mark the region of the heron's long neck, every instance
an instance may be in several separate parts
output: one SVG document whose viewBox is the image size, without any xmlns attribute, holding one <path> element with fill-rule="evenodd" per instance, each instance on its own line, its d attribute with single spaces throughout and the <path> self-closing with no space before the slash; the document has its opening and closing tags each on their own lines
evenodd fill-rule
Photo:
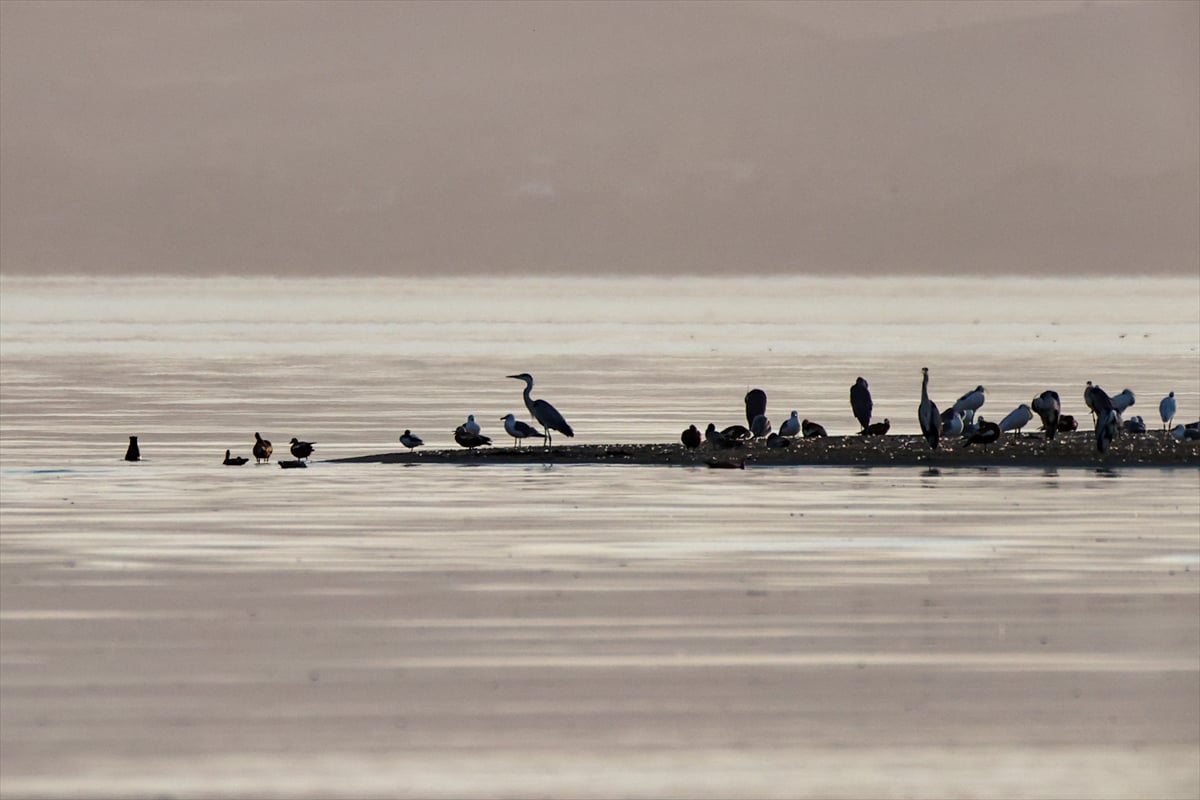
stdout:
<svg viewBox="0 0 1200 800">
<path fill-rule="evenodd" d="M 928 378 L 928 374 L 924 372 L 923 376 L 922 387 L 922 400 L 927 402 L 928 398 L 927 390 Z"/>
<path fill-rule="evenodd" d="M 527 381 L 523 394 L 524 403 L 531 414 L 533 414 L 533 405 L 531 397 L 532 381 Z"/>
</svg>

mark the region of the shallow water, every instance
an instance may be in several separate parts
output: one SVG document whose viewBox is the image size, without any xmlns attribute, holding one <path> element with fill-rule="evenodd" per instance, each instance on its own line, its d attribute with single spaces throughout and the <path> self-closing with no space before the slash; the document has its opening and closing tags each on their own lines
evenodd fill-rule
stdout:
<svg viewBox="0 0 1200 800">
<path fill-rule="evenodd" d="M 441 448 L 469 412 L 501 443 L 501 415 L 521 411 L 520 384 L 503 376 L 528 370 L 585 442 L 672 442 L 687 424 L 743 422 L 742 397 L 751 386 L 766 389 L 776 427 L 793 407 L 838 434 L 855 430 L 845 396 L 857 374 L 870 380 L 877 416 L 913 433 L 922 365 L 941 406 L 983 382 L 992 419 L 1050 387 L 1082 421 L 1084 381 L 1138 393 L 1134 411 L 1157 423 L 1157 399 L 1174 389 L 1182 422 L 1200 417 L 1200 281 L 1068 281 L 760 279 L 645 280 L 4 280 L 0 286 L 0 752 L 4 795 L 664 796 L 1194 796 L 1200 789 L 1200 470 L 754 468 L 738 471 L 604 465 L 490 466 L 327 464 L 322 459 L 396 450 L 405 427 Z M 277 459 L 292 436 L 319 443 L 309 470 L 220 466 L 224 449 L 248 456 L 256 429 L 275 442 Z M 139 435 L 143 462 L 120 461 L 131 434 Z"/>
</svg>

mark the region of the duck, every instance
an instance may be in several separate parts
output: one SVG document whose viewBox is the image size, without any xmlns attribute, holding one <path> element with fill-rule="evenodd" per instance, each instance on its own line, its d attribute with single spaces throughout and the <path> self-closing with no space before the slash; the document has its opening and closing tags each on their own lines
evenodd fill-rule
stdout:
<svg viewBox="0 0 1200 800">
<path fill-rule="evenodd" d="M 818 423 L 806 419 L 801 422 L 803 438 L 826 438 L 828 435 L 826 429 Z"/>
<path fill-rule="evenodd" d="M 480 446 L 491 445 L 492 441 L 488 436 L 477 433 L 473 434 L 467 431 L 464 425 L 460 425 L 455 429 L 454 436 L 455 441 L 461 446 L 468 449 L 472 449 Z"/>
<path fill-rule="evenodd" d="M 699 447 L 703 440 L 702 435 L 693 423 L 682 432 L 680 438 L 683 445 L 688 449 L 695 449 Z"/>
<path fill-rule="evenodd" d="M 255 434 L 255 443 L 252 449 L 252 453 L 255 458 L 257 463 L 264 461 L 269 461 L 273 451 L 273 447 L 271 442 L 263 438 L 257 431 Z"/>
<path fill-rule="evenodd" d="M 245 457 L 231 457 L 231 450 L 226 449 L 223 464 L 229 466 L 239 466 L 247 463 L 249 459 Z"/>
<path fill-rule="evenodd" d="M 882 423 L 874 423 L 868 426 L 861 431 L 861 435 L 868 436 L 879 436 L 886 435 L 890 429 L 890 420 L 886 417 Z"/>
<path fill-rule="evenodd" d="M 290 453 L 298 460 L 303 461 L 310 457 L 314 449 L 316 443 L 312 442 L 299 441 L 297 438 L 293 437 L 290 443 Z"/>
</svg>

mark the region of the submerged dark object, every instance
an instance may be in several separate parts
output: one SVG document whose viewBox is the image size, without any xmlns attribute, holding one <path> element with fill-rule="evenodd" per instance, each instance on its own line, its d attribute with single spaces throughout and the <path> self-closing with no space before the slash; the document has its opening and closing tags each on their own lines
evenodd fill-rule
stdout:
<svg viewBox="0 0 1200 800">
<path fill-rule="evenodd" d="M 717 469 L 745 469 L 745 461 L 743 459 L 735 462 L 728 461 L 710 460 L 706 461 L 706 465 L 710 468 Z"/>
<path fill-rule="evenodd" d="M 225 457 L 222 464 L 229 466 L 239 466 L 247 463 L 249 459 L 245 457 L 232 457 L 230 449 L 227 449 L 225 453 Z"/>
<path fill-rule="evenodd" d="M 287 469 L 294 468 L 307 468 L 307 462 L 297 459 L 295 460 L 282 460 L 277 462 L 281 468 Z"/>
<path fill-rule="evenodd" d="M 138 444 L 137 436 L 129 436 L 129 444 L 123 460 L 130 461 L 140 461 L 140 450 Z"/>
</svg>

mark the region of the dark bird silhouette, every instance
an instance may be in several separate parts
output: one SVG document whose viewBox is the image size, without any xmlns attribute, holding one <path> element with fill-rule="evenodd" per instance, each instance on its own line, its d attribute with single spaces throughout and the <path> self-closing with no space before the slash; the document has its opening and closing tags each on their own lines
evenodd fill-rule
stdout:
<svg viewBox="0 0 1200 800">
<path fill-rule="evenodd" d="M 1097 452 L 1104 453 L 1110 447 L 1111 443 L 1119 433 L 1119 413 L 1114 409 L 1110 407 L 1099 415 L 1095 428 Z"/>
<path fill-rule="evenodd" d="M 1147 430 L 1143 417 L 1139 416 L 1134 416 L 1123 422 L 1122 427 L 1124 432 L 1132 434 L 1145 434 Z"/>
<path fill-rule="evenodd" d="M 749 391 L 744 397 L 747 425 L 753 426 L 754 419 L 758 416 L 766 416 L 767 397 L 764 391 L 756 388 Z"/>
<path fill-rule="evenodd" d="M 882 423 L 874 423 L 868 426 L 861 431 L 861 435 L 868 436 L 879 436 L 886 435 L 890 429 L 890 420 L 886 418 Z"/>
<path fill-rule="evenodd" d="M 717 430 L 714 423 L 709 423 L 705 432 L 705 439 L 715 448 L 729 448 L 740 447 L 745 439 L 750 438 L 750 431 L 742 425 L 733 425 L 721 431 Z"/>
<path fill-rule="evenodd" d="M 1059 394 L 1051 389 L 1043 392 L 1032 400 L 1031 405 L 1032 410 L 1038 414 L 1042 422 L 1042 426 L 1048 440 L 1053 440 L 1058 430 L 1061 416 L 1061 404 Z"/>
<path fill-rule="evenodd" d="M 826 438 L 828 435 L 826 429 L 818 423 L 805 419 L 801 424 L 802 434 L 804 438 Z"/>
<path fill-rule="evenodd" d="M 685 447 L 689 449 L 694 449 L 699 447 L 703 439 L 702 435 L 693 423 L 688 429 L 683 431 L 680 438 Z"/>
<path fill-rule="evenodd" d="M 720 431 L 720 435 L 725 439 L 731 441 L 743 441 L 751 439 L 753 435 L 749 429 L 739 424 L 735 424 L 725 428 Z"/>
<path fill-rule="evenodd" d="M 1084 391 L 1084 397 L 1085 403 L 1092 412 L 1094 421 L 1098 422 L 1105 413 L 1116 410 L 1111 398 L 1100 386 L 1088 381 Z"/>
<path fill-rule="evenodd" d="M 140 450 L 137 436 L 130 436 L 127 450 L 123 460 L 132 462 L 140 460 Z"/>
<path fill-rule="evenodd" d="M 1001 436 L 1001 430 L 999 425 L 979 417 L 977 420 L 977 427 L 975 432 L 964 439 L 962 447 L 967 447 L 974 444 L 978 444 L 983 445 L 986 451 L 987 446 L 998 441 Z"/>
<path fill-rule="evenodd" d="M 463 424 L 455 428 L 454 439 L 460 446 L 470 449 L 485 445 L 491 445 L 492 441 L 488 436 L 481 434 L 468 432 Z"/>
<path fill-rule="evenodd" d="M 858 377 L 854 385 L 850 386 L 850 402 L 853 414 L 861 426 L 860 430 L 864 430 L 869 426 L 873 408 L 873 403 L 867 382 L 863 377 Z"/>
<path fill-rule="evenodd" d="M 315 443 L 310 442 L 300 441 L 293 436 L 290 443 L 290 453 L 298 460 L 305 460 L 310 457 L 314 449 Z"/>
<path fill-rule="evenodd" d="M 548 402 L 542 399 L 531 399 L 531 391 L 534 382 L 532 376 L 526 372 L 506 377 L 523 381 L 527 384 L 523 394 L 524 402 L 528 410 L 533 417 L 544 429 L 544 444 L 552 444 L 551 430 L 556 430 L 568 437 L 574 437 L 573 430 L 560 413 Z"/>
<path fill-rule="evenodd" d="M 399 442 L 411 451 L 415 448 L 422 446 L 424 443 L 420 437 L 412 433 L 410 429 L 406 429 L 399 437 Z"/>
<path fill-rule="evenodd" d="M 502 418 L 506 432 L 514 439 L 514 446 L 519 446 L 520 440 L 529 437 L 543 437 L 543 433 L 532 426 L 520 420 L 516 420 L 515 415 L 511 413 Z"/>
<path fill-rule="evenodd" d="M 231 466 L 239 466 L 247 463 L 249 459 L 245 457 L 232 457 L 229 449 L 227 448 L 223 462 L 224 465 Z"/>
<path fill-rule="evenodd" d="M 766 440 L 766 447 L 773 449 L 779 449 L 789 447 L 793 444 L 793 439 L 778 433 L 771 433 Z"/>
<path fill-rule="evenodd" d="M 929 377 L 927 367 L 922 367 L 922 377 L 921 398 L 918 411 L 919 424 L 922 434 L 931 448 L 937 450 L 941 426 L 941 416 L 936 404 L 929 398 L 927 389 Z"/>
<path fill-rule="evenodd" d="M 271 441 L 263 439 L 257 431 L 255 434 L 255 443 L 252 449 L 252 453 L 258 463 L 262 461 L 269 461 L 273 451 L 273 447 Z"/>
<path fill-rule="evenodd" d="M 772 424 L 765 414 L 758 414 L 752 421 L 750 427 L 752 435 L 756 438 L 761 438 L 766 436 L 772 431 Z"/>
<path fill-rule="evenodd" d="M 1078 428 L 1078 423 L 1076 419 L 1073 415 L 1066 414 L 1059 416 L 1058 425 L 1058 432 L 1063 433 L 1068 433 L 1076 431 Z"/>
</svg>

